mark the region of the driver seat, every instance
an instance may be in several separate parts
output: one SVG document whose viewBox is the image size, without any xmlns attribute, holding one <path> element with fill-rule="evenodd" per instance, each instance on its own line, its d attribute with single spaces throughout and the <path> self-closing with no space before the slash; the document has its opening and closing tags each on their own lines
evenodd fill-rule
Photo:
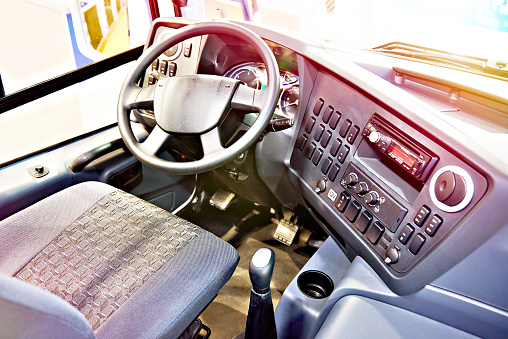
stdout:
<svg viewBox="0 0 508 339">
<path fill-rule="evenodd" d="M 0 222 L 0 327 L 3 338 L 131 338 L 178 337 L 213 299 L 224 284 L 229 280 L 239 261 L 239 255 L 232 246 L 201 228 L 170 213 L 109 185 L 97 182 L 86 182 L 65 189 L 19 212 Z"/>
</svg>

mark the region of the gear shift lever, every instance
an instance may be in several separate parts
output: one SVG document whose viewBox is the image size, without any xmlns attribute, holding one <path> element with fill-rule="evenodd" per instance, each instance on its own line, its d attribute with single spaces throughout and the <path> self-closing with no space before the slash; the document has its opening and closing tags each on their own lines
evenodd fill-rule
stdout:
<svg viewBox="0 0 508 339">
<path fill-rule="evenodd" d="M 250 262 L 249 269 L 249 273 L 252 284 L 250 302 L 245 334 L 246 339 L 259 339 L 263 338 L 270 339 L 276 339 L 277 337 L 272 299 L 270 289 L 270 284 L 275 262 L 275 254 L 272 249 L 264 248 L 260 248 L 253 256 Z"/>
</svg>

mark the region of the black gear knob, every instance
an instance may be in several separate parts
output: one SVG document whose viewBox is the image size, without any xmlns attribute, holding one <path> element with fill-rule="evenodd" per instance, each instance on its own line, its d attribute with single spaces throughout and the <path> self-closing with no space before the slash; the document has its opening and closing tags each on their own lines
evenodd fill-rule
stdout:
<svg viewBox="0 0 508 339">
<path fill-rule="evenodd" d="M 251 259 L 249 267 L 249 273 L 252 284 L 253 289 L 255 293 L 262 294 L 266 293 L 270 291 L 270 284 L 275 262 L 275 254 L 273 250 L 266 248 L 258 249 Z"/>
</svg>

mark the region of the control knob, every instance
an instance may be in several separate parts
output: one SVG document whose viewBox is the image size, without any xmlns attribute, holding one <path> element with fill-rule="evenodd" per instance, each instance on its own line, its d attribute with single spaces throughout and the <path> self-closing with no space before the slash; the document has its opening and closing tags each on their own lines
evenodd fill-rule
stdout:
<svg viewBox="0 0 508 339">
<path fill-rule="evenodd" d="M 371 191 L 365 195 L 365 203 L 369 204 L 370 206 L 374 206 L 378 203 L 379 199 L 379 194 L 375 191 Z"/>
<path fill-rule="evenodd" d="M 315 192 L 318 193 L 324 192 L 326 189 L 327 180 L 324 177 L 317 182 L 315 189 Z"/>
<path fill-rule="evenodd" d="M 357 184 L 358 182 L 358 178 L 357 174 L 353 173 L 351 173 L 346 177 L 345 182 L 347 186 L 351 187 Z"/>
<path fill-rule="evenodd" d="M 386 252 L 385 263 L 388 264 L 393 264 L 397 262 L 399 260 L 400 254 L 398 249 L 394 247 L 390 247 Z"/>
<path fill-rule="evenodd" d="M 366 194 L 369 190 L 368 191 L 368 187 L 367 183 L 363 182 L 359 182 L 354 188 L 354 192 L 359 195 L 362 196 Z"/>
<path fill-rule="evenodd" d="M 368 137 L 369 141 L 373 143 L 374 143 L 378 142 L 381 138 L 381 134 L 377 131 L 373 130 L 375 131 L 371 131 Z"/>
</svg>

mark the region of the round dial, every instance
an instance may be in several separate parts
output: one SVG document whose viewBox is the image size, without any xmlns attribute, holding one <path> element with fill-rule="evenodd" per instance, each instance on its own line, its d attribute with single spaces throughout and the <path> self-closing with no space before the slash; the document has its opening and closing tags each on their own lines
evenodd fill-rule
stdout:
<svg viewBox="0 0 508 339">
<path fill-rule="evenodd" d="M 297 114 L 299 102 L 299 87 L 289 87 L 283 91 L 280 102 L 280 107 L 282 112 L 288 117 L 292 117 Z"/>
</svg>

